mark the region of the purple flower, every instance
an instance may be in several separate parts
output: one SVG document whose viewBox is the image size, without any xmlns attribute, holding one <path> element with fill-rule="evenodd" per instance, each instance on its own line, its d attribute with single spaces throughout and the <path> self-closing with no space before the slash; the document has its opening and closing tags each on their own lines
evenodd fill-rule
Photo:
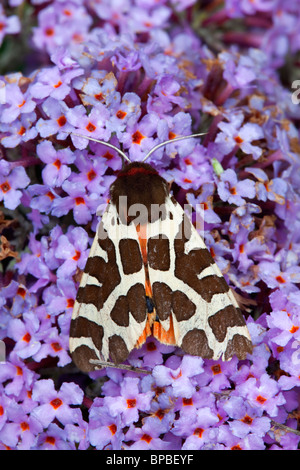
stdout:
<svg viewBox="0 0 300 470">
<path fill-rule="evenodd" d="M 234 248 L 232 252 L 233 261 L 238 263 L 238 269 L 245 274 L 257 259 L 259 261 L 266 251 L 266 245 L 262 243 L 261 239 L 259 237 L 255 237 L 249 241 L 248 239 L 249 233 L 247 229 L 243 227 L 241 227 L 235 238 L 235 243 Z"/>
<path fill-rule="evenodd" d="M 298 311 L 296 314 L 292 315 L 290 311 L 288 312 L 284 310 L 278 310 L 270 313 L 270 315 L 267 320 L 269 327 L 273 329 L 272 341 L 281 346 L 286 346 L 289 341 L 293 340 L 298 342 L 300 337 L 300 317 Z"/>
<path fill-rule="evenodd" d="M 125 377 L 121 384 L 120 397 L 104 397 L 104 403 L 112 417 L 122 414 L 122 422 L 126 425 L 136 422 L 139 418 L 139 411 L 147 411 L 150 407 L 150 402 L 153 395 L 153 392 L 140 393 L 138 387 L 139 379 L 132 377 Z"/>
<path fill-rule="evenodd" d="M 150 114 L 145 116 L 137 123 L 131 127 L 127 128 L 126 132 L 123 133 L 120 139 L 126 148 L 128 149 L 129 157 L 132 161 L 138 161 L 143 159 L 141 158 L 147 154 L 156 144 L 156 140 L 152 137 L 156 130 L 158 122 L 158 118 L 155 114 Z"/>
<path fill-rule="evenodd" d="M 234 435 L 230 429 L 228 425 L 224 425 L 219 429 L 218 436 L 218 442 L 222 445 L 221 449 L 226 450 L 265 450 L 265 445 L 263 439 L 251 433 L 244 438 L 243 439 Z"/>
<path fill-rule="evenodd" d="M 66 276 L 70 276 L 75 273 L 77 267 L 80 269 L 84 269 L 86 263 L 88 252 L 87 253 L 88 242 L 88 238 L 87 234 L 83 228 L 79 227 L 75 227 L 70 229 L 66 235 L 60 235 L 57 241 L 57 247 L 55 251 L 55 256 L 60 259 L 65 260 L 62 265 L 58 268 L 57 273 L 58 277 L 65 278 Z"/>
<path fill-rule="evenodd" d="M 237 270 L 236 270 L 232 268 L 231 271 L 228 276 L 232 284 L 243 292 L 250 294 L 252 293 L 256 293 L 260 292 L 260 288 L 259 287 L 255 285 L 258 281 L 258 280 L 254 273 L 250 271 L 249 271 L 244 274 L 240 275 Z"/>
<path fill-rule="evenodd" d="M 80 151 L 76 151 L 76 157 L 75 164 L 79 171 L 78 175 L 73 173 L 72 178 L 72 182 L 79 182 L 86 187 L 89 192 L 102 193 L 105 191 L 104 180 L 103 176 L 105 172 L 107 167 L 106 158 L 113 160 L 114 158 L 113 153 L 109 153 L 105 147 L 101 145 L 101 147 L 106 150 L 101 152 L 104 153 L 103 159 L 99 156 L 96 160 L 91 153 L 90 155 L 86 150 Z M 121 161 L 119 157 L 116 158 L 119 164 L 117 167 L 119 167 Z M 105 157 L 106 153 L 108 155 Z"/>
<path fill-rule="evenodd" d="M 63 277 L 58 279 L 56 285 L 52 285 L 44 291 L 44 295 L 43 297 L 44 301 L 47 306 L 47 310 L 48 314 L 52 315 L 56 315 L 64 311 L 68 311 L 73 308 L 77 292 L 74 281 Z"/>
<path fill-rule="evenodd" d="M 276 441 L 270 448 L 270 450 L 298 450 L 299 446 L 299 436 L 295 434 L 291 433 L 285 433 L 280 436 L 280 440 L 279 443 L 276 439 Z"/>
<path fill-rule="evenodd" d="M 47 98 L 49 96 L 57 100 L 61 100 L 65 98 L 71 90 L 70 83 L 73 78 L 81 74 L 83 72 L 79 69 L 74 69 L 69 71 L 62 74 L 60 70 L 56 66 L 40 71 L 36 77 L 36 81 L 30 88 L 30 92 L 33 97 L 39 99 Z"/>
<path fill-rule="evenodd" d="M 227 81 L 227 86 L 221 95 L 222 99 L 217 101 L 224 101 L 224 97 L 230 96 L 234 89 L 242 89 L 244 88 L 249 89 L 251 85 L 249 84 L 256 79 L 255 67 L 253 61 L 249 55 L 232 54 L 232 52 L 226 51 L 222 51 L 219 56 L 224 64 L 224 77 Z"/>
<path fill-rule="evenodd" d="M 157 134 L 161 142 L 162 141 L 171 140 L 184 135 L 189 135 L 193 133 L 191 129 L 192 123 L 189 113 L 177 112 L 172 118 L 168 117 L 160 120 L 157 124 Z M 192 165 L 196 168 L 205 162 L 203 157 L 204 149 L 199 145 L 196 146 L 197 140 L 192 138 L 168 144 L 165 149 L 166 155 L 174 156 L 178 152 L 181 158 L 180 163 L 188 165 Z M 162 107 L 165 111 L 165 107 L 163 104 Z M 149 101 L 148 106 L 149 108 Z"/>
<path fill-rule="evenodd" d="M 9 17 L 5 16 L 5 14 L 4 9 L 2 5 L 0 5 L 0 22 L 1 26 L 0 33 L 0 44 L 2 44 L 3 39 L 6 34 L 16 34 L 20 32 L 21 28 L 20 20 L 19 20 L 18 16 L 14 15 L 12 15 Z"/>
<path fill-rule="evenodd" d="M 117 102 L 120 102 L 120 94 L 117 90 L 117 80 L 112 72 L 107 73 L 106 71 L 102 70 L 92 70 L 91 75 L 87 78 L 81 77 L 75 80 L 74 81 L 74 87 L 80 89 L 83 93 L 82 99 L 84 105 L 89 105 L 96 106 L 100 103 L 104 103 L 109 106 Z"/>
<path fill-rule="evenodd" d="M 171 393 L 161 393 L 152 400 L 151 407 L 151 414 L 147 419 L 149 423 L 153 422 L 153 427 L 156 428 L 160 425 L 161 433 L 168 433 L 171 428 L 172 430 L 175 417 L 175 411 L 173 407 L 170 403 Z"/>
<path fill-rule="evenodd" d="M 137 94 L 133 93 L 125 93 L 121 100 L 115 100 L 111 107 L 111 117 L 107 126 L 113 134 L 115 132 L 118 137 L 122 137 L 122 133 L 126 128 L 127 126 L 131 127 L 136 123 L 141 114 L 141 99 Z"/>
<path fill-rule="evenodd" d="M 230 248 L 226 240 L 215 240 L 210 233 L 205 233 L 205 243 L 210 252 L 221 271 L 224 272 L 228 271 L 229 266 L 229 262 L 226 258 L 230 253 Z"/>
<path fill-rule="evenodd" d="M 141 61 L 140 54 L 138 51 L 134 50 L 123 50 L 121 51 L 117 51 L 117 53 L 111 58 L 112 60 L 120 71 L 135 71 L 140 69 L 141 67 Z"/>
<path fill-rule="evenodd" d="M 270 181 L 266 173 L 262 169 L 258 168 L 247 168 L 247 172 L 252 174 L 256 177 L 258 181 L 256 184 L 256 191 L 258 199 L 265 201 L 269 199 L 270 200 L 282 205 L 285 204 L 285 197 L 287 189 L 287 183 L 281 178 L 275 178 Z"/>
<path fill-rule="evenodd" d="M 244 117 L 242 113 L 239 113 L 230 115 L 230 122 L 228 123 L 222 122 L 217 125 L 221 131 L 217 136 L 215 141 L 220 147 L 225 155 L 230 153 L 236 148 L 240 148 L 244 153 L 252 155 L 256 161 L 262 154 L 262 149 L 255 145 L 251 144 L 252 141 L 255 141 L 263 138 L 264 136 L 262 128 L 257 124 L 249 123 L 243 124 Z"/>
<path fill-rule="evenodd" d="M 21 312 L 29 311 L 33 307 L 34 307 L 37 301 L 36 296 L 30 293 L 24 285 L 13 280 L 6 287 L 1 288 L 1 294 L 2 298 L 7 302 L 12 298 L 12 304 L 10 309 L 10 313 L 13 317 L 17 317 Z"/>
<path fill-rule="evenodd" d="M 131 425 L 125 436 L 125 440 L 128 442 L 133 441 L 133 444 L 124 446 L 127 450 L 164 450 L 170 448 L 170 444 L 166 441 L 164 441 L 160 438 L 161 430 L 160 423 L 158 422 L 154 423 L 153 420 L 146 419 L 141 427 L 135 427 Z"/>
<path fill-rule="evenodd" d="M 5 394 L 8 396 L 20 397 L 24 390 L 26 395 L 31 389 L 33 384 L 36 379 L 36 375 L 30 370 L 26 366 L 15 352 L 12 352 L 9 357 L 5 363 L 0 363 L 0 382 L 4 385 L 3 390 L 5 390 Z"/>
<path fill-rule="evenodd" d="M 163 354 L 169 354 L 174 351 L 174 347 L 168 345 L 164 345 L 160 343 L 155 339 L 149 336 L 146 341 L 141 348 L 133 350 L 129 358 L 131 364 L 139 367 L 138 361 L 141 357 L 143 361 L 142 363 L 142 367 L 147 367 L 152 368 L 159 364 L 162 364 L 164 360 L 163 358 Z"/>
<path fill-rule="evenodd" d="M 272 417 L 276 416 L 278 412 L 278 407 L 286 402 L 285 398 L 280 391 L 279 386 L 276 381 L 271 378 L 266 374 L 262 374 L 259 380 L 251 377 L 244 383 L 238 386 L 236 390 L 239 394 L 247 400 L 251 406 L 258 408 L 261 412 L 265 411 Z"/>
<path fill-rule="evenodd" d="M 31 312 L 27 313 L 24 313 L 23 318 L 24 322 L 20 319 L 13 319 L 10 324 L 8 330 L 9 335 L 16 343 L 14 350 L 18 355 L 19 357 L 24 358 L 32 357 L 37 353 L 41 346 L 38 335 L 39 330 L 40 326 L 38 318 Z"/>
<path fill-rule="evenodd" d="M 110 131 L 106 128 L 106 124 L 109 119 L 109 111 L 103 104 L 99 103 L 97 107 L 93 108 L 89 115 L 86 114 L 86 109 L 81 104 L 71 109 L 67 112 L 67 121 L 75 128 L 74 132 L 80 135 L 107 141 L 110 136 Z M 71 134 L 71 138 L 76 148 L 83 149 L 87 147 L 89 143 L 88 138 L 80 137 L 74 134 Z"/>
<path fill-rule="evenodd" d="M 297 221 L 297 215 L 299 211 L 300 205 L 300 201 L 298 196 L 292 187 L 288 186 L 286 194 L 285 203 L 284 205 L 276 205 L 276 215 L 282 219 L 289 226 L 294 225 Z"/>
<path fill-rule="evenodd" d="M 117 170 L 121 169 L 122 163 L 120 156 L 115 150 L 111 149 L 104 145 L 97 143 L 91 141 L 89 147 L 97 157 L 97 160 L 91 155 L 89 155 L 93 162 L 94 171 L 99 168 L 104 167 L 107 169 L 107 167 Z M 115 178 L 110 175 L 104 175 L 102 179 L 107 181 L 106 188 L 110 185 L 112 181 L 111 178 Z M 110 141 L 114 146 L 119 147 L 120 145 L 118 139 L 114 136 Z M 81 165 L 77 160 L 76 166 L 78 162 L 78 169 L 81 170 Z M 86 166 L 90 164 L 89 160 L 84 162 Z M 74 174 L 73 176 L 74 180 L 76 177 Z M 98 187 L 96 192 L 99 191 L 99 187 Z M 89 181 L 91 181 L 89 174 Z M 104 169 L 102 173 L 105 173 Z M 82 153 L 79 154 L 82 155 Z"/>
<path fill-rule="evenodd" d="M 35 111 L 31 113 L 25 113 L 20 115 L 18 119 L 10 123 L 0 124 L 0 129 L 5 135 L 1 140 L 2 145 L 7 148 L 12 148 L 16 147 L 22 142 L 27 142 L 35 138 L 38 133 L 34 125 L 36 120 L 36 116 Z"/>
<path fill-rule="evenodd" d="M 300 277 L 300 266 L 289 266 L 286 270 L 282 271 L 280 267 L 280 263 L 275 261 L 274 262 L 268 261 L 262 261 L 259 265 L 259 274 L 261 278 L 269 287 L 274 288 L 284 288 L 290 284 L 288 283 L 299 283 Z"/>
<path fill-rule="evenodd" d="M 33 28 L 33 33 L 32 37 L 36 48 L 55 54 L 60 47 L 65 46 L 73 46 L 77 47 L 85 41 L 87 31 L 92 22 L 92 18 L 83 6 L 79 4 L 67 2 L 60 2 L 57 4 L 52 4 L 42 9 L 38 15 L 38 26 Z M 41 0 L 34 0 L 34 4 L 39 4 Z"/>
<path fill-rule="evenodd" d="M 51 188 L 45 185 L 39 184 L 33 184 L 27 188 L 27 193 L 31 196 L 30 207 L 34 210 L 38 210 L 41 212 L 49 213 L 51 211 L 53 204 L 53 200 L 58 196 L 55 191 Z"/>
<path fill-rule="evenodd" d="M 232 396 L 223 406 L 229 417 L 233 419 L 233 421 L 229 422 L 229 426 L 235 436 L 243 438 L 250 433 L 252 433 L 262 438 L 270 429 L 271 425 L 270 419 L 266 416 L 262 416 L 262 410 L 256 407 L 255 408 L 251 406 L 241 397 Z"/>
<path fill-rule="evenodd" d="M 41 287 L 47 285 L 49 281 L 53 280 L 53 275 L 46 262 L 44 256 L 45 252 L 49 247 L 44 247 L 42 242 L 37 240 L 32 233 L 30 236 L 29 246 L 31 253 L 24 253 L 21 260 L 18 264 L 18 269 L 19 273 L 24 274 L 30 274 L 38 279 L 34 284 L 30 286 L 30 292 L 35 292 Z"/>
<path fill-rule="evenodd" d="M 64 429 L 66 433 L 67 441 L 71 443 L 72 448 L 76 447 L 76 449 L 81 450 L 87 450 L 89 446 L 88 434 L 88 430 L 89 426 L 87 422 L 82 419 L 78 423 L 74 424 L 66 424 Z"/>
<path fill-rule="evenodd" d="M 168 19 L 171 13 L 171 9 L 163 5 L 155 5 L 151 11 L 144 8 L 139 8 L 135 7 L 131 8 L 130 12 L 130 16 L 128 19 L 130 28 L 132 31 L 136 31 L 143 32 L 161 27 Z"/>
<path fill-rule="evenodd" d="M 69 443 L 67 439 L 68 435 L 66 429 L 63 429 L 54 423 L 50 423 L 47 430 L 39 435 L 37 444 L 35 449 L 42 450 L 75 450 L 75 443 Z"/>
<path fill-rule="evenodd" d="M 300 381 L 299 350 L 295 350 L 291 355 L 291 351 L 288 352 L 283 360 L 281 356 L 280 365 L 284 366 L 284 370 L 288 372 L 289 375 L 285 375 L 279 378 L 279 383 L 282 390 L 291 390 L 299 387 Z"/>
<path fill-rule="evenodd" d="M 212 427 L 219 422 L 218 416 L 212 411 L 210 407 L 205 407 L 198 409 L 194 421 L 190 420 L 190 424 L 192 432 L 187 437 L 182 447 L 182 450 L 197 450 L 203 448 L 203 447 L 213 449 L 216 442 L 217 434 L 218 434 L 217 429 Z M 176 434 L 176 427 L 178 431 L 178 429 L 180 418 L 175 423 L 173 432 Z"/>
<path fill-rule="evenodd" d="M 113 450 L 120 450 L 122 445 L 122 440 L 125 438 L 122 430 L 123 426 L 122 424 L 121 415 L 112 416 L 106 406 L 103 406 L 102 399 L 96 398 L 92 406 L 89 411 L 89 424 L 88 437 L 91 444 L 98 449 L 103 450 L 110 447 Z"/>
<path fill-rule="evenodd" d="M 202 157 L 200 148 L 198 152 L 196 147 L 194 154 L 197 160 L 197 164 L 194 166 L 191 161 L 188 157 L 181 161 L 181 169 L 175 168 L 166 172 L 164 176 L 168 178 L 165 179 L 171 180 L 175 179 L 176 183 L 184 189 L 188 190 L 192 189 L 196 190 L 204 183 L 208 181 L 211 177 L 211 171 L 207 163 L 203 161 L 201 166 Z"/>
<path fill-rule="evenodd" d="M 123 372 L 120 370 L 116 368 L 109 368 L 106 372 L 106 374 L 109 380 L 107 380 L 103 385 L 104 389 L 104 395 L 112 397 L 113 396 L 119 396 L 120 394 L 120 386 L 122 382 L 123 378 Z M 96 372 L 97 375 L 100 372 Z"/>
<path fill-rule="evenodd" d="M 52 209 L 52 214 L 58 217 L 65 215 L 71 210 L 73 210 L 74 220 L 79 224 L 86 224 L 92 217 L 92 213 L 95 213 L 98 206 L 99 202 L 97 194 L 93 193 L 89 196 L 86 191 L 79 182 L 72 182 L 67 180 L 62 184 L 64 191 L 69 195 L 65 197 L 59 197 L 53 200 Z"/>
<path fill-rule="evenodd" d="M 3 395 L 0 398 L 0 411 L 1 409 L 0 418 L 0 430 L 2 429 L 5 424 L 7 420 L 7 406 L 9 406 L 11 402 L 8 397 L 7 397 Z"/>
<path fill-rule="evenodd" d="M 214 392 L 218 392 L 226 388 L 230 388 L 230 379 L 237 370 L 237 365 L 238 361 L 236 357 L 233 357 L 229 362 L 206 360 L 204 366 L 204 372 L 197 377 L 197 383 L 202 387 L 209 383 L 210 389 Z"/>
<path fill-rule="evenodd" d="M 223 172 L 220 177 L 220 181 L 217 188 L 219 196 L 223 201 L 227 201 L 231 204 L 234 204 L 238 206 L 245 204 L 245 199 L 242 197 L 255 198 L 255 183 L 248 179 L 243 180 L 239 182 L 236 174 L 234 170 L 228 169 Z"/>
<path fill-rule="evenodd" d="M 153 91 L 155 96 L 154 98 L 150 97 L 148 102 L 149 110 L 150 111 L 158 112 L 162 109 L 164 114 L 172 110 L 174 104 L 176 104 L 182 108 L 184 108 L 185 104 L 185 99 L 177 95 L 180 88 L 180 85 L 176 79 L 172 75 L 168 74 L 164 74 L 158 80 Z M 186 114 L 186 118 L 188 119 L 190 125 L 190 116 Z M 181 132 L 184 132 L 184 128 L 185 127 L 181 128 Z M 176 125 L 175 124 L 175 130 L 172 129 L 173 133 L 176 129 Z M 177 113 L 183 115 L 184 113 Z M 167 140 L 166 138 L 163 140 Z M 176 116 L 175 121 L 176 123 Z"/>
<path fill-rule="evenodd" d="M 40 118 L 36 124 L 36 128 L 39 132 L 42 137 L 47 137 L 57 133 L 57 138 L 64 140 L 66 136 L 66 133 L 70 133 L 74 128 L 68 123 L 66 115 L 69 109 L 64 101 L 58 100 L 50 97 L 45 100 L 42 106 L 43 111 L 45 112 L 49 119 Z"/>
<path fill-rule="evenodd" d="M 188 398 L 192 396 L 195 390 L 195 386 L 191 378 L 203 372 L 203 361 L 201 357 L 188 356 L 184 356 L 180 364 L 172 368 L 161 365 L 156 366 L 153 371 L 153 376 L 157 385 L 161 387 L 171 385 L 173 389 L 175 396 L 179 396 Z"/>
<path fill-rule="evenodd" d="M 268 1 L 262 0 L 256 0 L 253 2 L 245 2 L 241 5 L 242 9 L 243 12 L 247 14 L 254 14 L 260 11 L 266 12 L 270 11 L 274 8 L 276 8 L 276 4 L 275 0 L 266 0 Z"/>
<path fill-rule="evenodd" d="M 32 398 L 40 404 L 32 410 L 31 416 L 35 418 L 46 428 L 55 418 L 63 424 L 76 423 L 81 415 L 78 408 L 71 408 L 70 405 L 79 405 L 82 403 L 83 393 L 77 384 L 64 382 L 59 391 L 55 390 L 53 382 L 51 379 L 41 379 L 34 384 L 32 392 Z"/>
<path fill-rule="evenodd" d="M 25 188 L 30 182 L 29 176 L 28 177 L 24 168 L 20 166 L 14 168 L 10 171 L 5 167 L 4 169 L 1 161 L 0 164 L 0 170 L 3 170 L 0 175 L 0 200 L 4 202 L 5 207 L 11 210 L 15 209 L 20 203 L 22 195 L 22 191 L 19 190 Z"/>
<path fill-rule="evenodd" d="M 204 387 L 200 392 L 189 399 L 186 398 L 179 400 L 176 407 L 179 412 L 179 416 L 174 423 L 172 431 L 175 435 L 181 435 L 182 437 L 186 437 L 195 435 L 200 438 L 198 432 L 193 432 L 198 428 L 203 428 L 203 430 L 208 428 L 219 422 L 219 418 L 217 417 L 216 410 L 213 405 L 213 397 Z"/>
<path fill-rule="evenodd" d="M 16 83 L 8 83 L 5 90 L 6 92 L 6 106 L 2 107 L 1 120 L 4 124 L 9 124 L 19 117 L 20 114 L 25 114 L 30 113 L 36 108 L 36 104 L 27 93 L 23 94 L 19 87 Z"/>
<path fill-rule="evenodd" d="M 197 211 L 197 206 L 200 205 L 202 210 L 204 211 L 203 215 L 204 223 L 208 224 L 212 223 L 213 224 L 217 224 L 221 222 L 220 218 L 215 212 L 213 206 L 213 194 L 215 190 L 213 183 L 206 183 L 202 185 L 202 190 L 200 195 L 196 197 L 192 193 L 188 193 L 187 196 L 188 203 Z"/>
<path fill-rule="evenodd" d="M 53 327 L 54 328 L 47 328 L 40 336 L 43 340 L 43 342 L 37 353 L 34 356 L 34 360 L 38 362 L 47 357 L 57 357 L 58 359 L 57 365 L 62 367 L 71 362 L 70 356 L 68 353 L 69 335 L 63 335 L 57 328 Z"/>
<path fill-rule="evenodd" d="M 249 202 L 245 204 L 238 207 L 232 211 L 230 218 L 230 223 L 229 228 L 230 232 L 235 234 L 239 232 L 241 226 L 247 230 L 248 232 L 252 231 L 255 227 L 255 219 L 253 214 L 257 214 L 261 213 L 261 208 L 257 205 Z"/>
<path fill-rule="evenodd" d="M 260 377 L 265 373 L 270 358 L 270 354 L 266 348 L 266 343 L 257 344 L 258 340 L 255 338 L 258 334 L 261 342 L 261 338 L 264 334 L 264 329 L 256 327 L 250 323 L 249 326 L 250 333 L 253 338 L 253 342 L 255 346 L 252 354 L 254 358 L 252 365 L 246 364 L 241 365 L 237 371 L 232 377 L 236 385 L 242 385 L 246 383 L 248 379 L 253 377 L 259 381 Z"/>
<path fill-rule="evenodd" d="M 37 153 L 39 157 L 46 165 L 42 172 L 43 182 L 50 187 L 61 186 L 63 181 L 69 177 L 71 173 L 71 169 L 67 164 L 73 163 L 75 159 L 75 156 L 71 150 L 66 148 L 61 150 L 56 151 L 53 146 L 49 141 L 44 141 L 37 145 Z"/>
<path fill-rule="evenodd" d="M 8 411 L 8 418 L 9 422 L 6 423 L 0 432 L 1 441 L 7 445 L 20 450 L 28 450 L 35 447 L 39 433 L 41 433 L 43 429 L 41 424 L 34 418 L 26 414 L 23 409 L 15 402 L 11 402 Z"/>
</svg>

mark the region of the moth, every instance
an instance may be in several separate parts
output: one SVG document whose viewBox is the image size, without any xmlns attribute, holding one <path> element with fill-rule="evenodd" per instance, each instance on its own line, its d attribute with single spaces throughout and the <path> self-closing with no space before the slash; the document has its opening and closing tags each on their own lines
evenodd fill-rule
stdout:
<svg viewBox="0 0 300 470">
<path fill-rule="evenodd" d="M 70 350 L 74 363 L 84 372 L 92 371 L 106 364 L 122 364 L 133 349 L 141 347 L 150 335 L 163 344 L 178 346 L 186 354 L 200 356 L 204 358 L 230 360 L 234 355 L 243 360 L 252 350 L 252 343 L 244 318 L 233 293 L 201 237 L 180 205 L 170 193 L 168 182 L 158 174 L 155 168 L 144 162 L 149 155 L 158 148 L 171 142 L 200 135 L 196 134 L 164 142 L 153 148 L 142 162 L 133 162 L 119 149 L 105 142 L 99 141 L 118 151 L 129 163 L 125 164 L 110 188 L 110 200 L 99 224 L 81 280 L 73 310 L 70 329 Z"/>
</svg>

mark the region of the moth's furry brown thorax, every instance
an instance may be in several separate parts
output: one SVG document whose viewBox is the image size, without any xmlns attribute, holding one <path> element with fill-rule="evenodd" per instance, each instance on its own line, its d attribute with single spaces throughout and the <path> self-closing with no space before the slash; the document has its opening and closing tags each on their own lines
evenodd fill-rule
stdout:
<svg viewBox="0 0 300 470">
<path fill-rule="evenodd" d="M 153 205 L 160 206 L 165 205 L 166 198 L 169 194 L 168 184 L 151 165 L 139 162 L 133 162 L 120 171 L 116 180 L 111 186 L 110 193 L 111 202 L 116 206 L 122 221 L 126 220 L 126 223 L 129 223 L 137 217 L 135 216 L 128 216 L 128 213 L 124 214 L 123 207 L 120 207 L 121 197 L 126 197 L 126 205 L 127 209 L 135 205 L 140 205 L 145 207 L 147 216 L 145 222 L 154 222 L 153 217 L 156 218 L 153 212 Z"/>
</svg>

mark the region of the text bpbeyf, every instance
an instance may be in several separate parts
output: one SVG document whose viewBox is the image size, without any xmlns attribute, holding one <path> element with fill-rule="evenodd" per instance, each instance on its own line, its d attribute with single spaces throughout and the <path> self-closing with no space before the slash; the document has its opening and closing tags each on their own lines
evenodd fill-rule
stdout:
<svg viewBox="0 0 300 470">
<path fill-rule="evenodd" d="M 193 460 L 193 455 L 189 454 L 150 454 L 147 458 L 143 458 L 140 456 L 123 456 L 115 454 L 106 458 L 106 465 L 127 465 L 132 466 L 135 468 L 144 463 L 149 464 L 157 465 L 165 464 L 169 465 L 188 464 L 192 464 Z"/>
</svg>

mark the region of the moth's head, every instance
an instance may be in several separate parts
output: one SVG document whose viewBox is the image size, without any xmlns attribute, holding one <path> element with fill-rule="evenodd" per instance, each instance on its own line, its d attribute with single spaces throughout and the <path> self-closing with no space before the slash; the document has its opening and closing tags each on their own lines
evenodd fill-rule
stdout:
<svg viewBox="0 0 300 470">
<path fill-rule="evenodd" d="M 118 174 L 116 179 L 110 188 L 110 199 L 112 204 L 116 206 L 119 214 L 123 220 L 125 219 L 129 222 L 132 220 L 128 213 L 135 210 L 141 213 L 141 208 L 144 208 L 145 217 L 150 223 L 152 207 L 159 206 L 164 205 L 169 194 L 169 186 L 166 180 L 160 176 L 156 170 L 151 165 L 141 162 L 134 162 L 125 166 Z"/>
<path fill-rule="evenodd" d="M 119 178 L 131 177 L 135 177 L 137 175 L 158 175 L 158 173 L 151 165 L 141 162 L 132 162 L 132 163 L 125 165 L 119 172 L 117 176 Z"/>
</svg>

